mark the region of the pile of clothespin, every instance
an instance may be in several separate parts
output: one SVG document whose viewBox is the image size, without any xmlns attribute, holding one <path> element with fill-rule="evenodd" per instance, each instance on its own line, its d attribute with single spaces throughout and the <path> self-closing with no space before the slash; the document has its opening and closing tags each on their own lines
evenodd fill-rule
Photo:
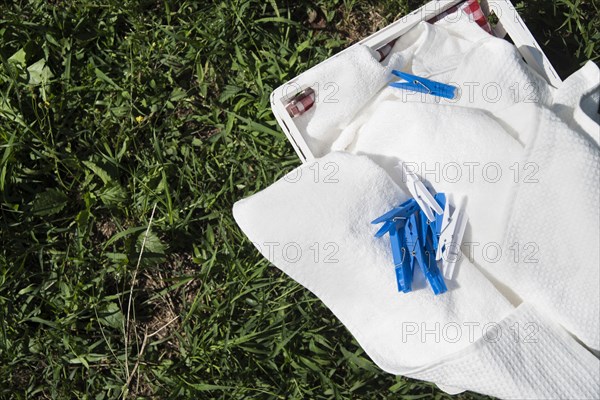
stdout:
<svg viewBox="0 0 600 400">
<path fill-rule="evenodd" d="M 451 279 L 460 253 L 460 245 L 466 227 L 467 219 L 459 202 L 451 211 L 450 199 L 443 193 L 432 195 L 414 173 L 402 165 L 408 188 L 413 197 L 374 220 L 373 224 L 384 223 L 374 237 L 381 237 L 387 233 L 389 234 L 395 268 L 398 291 L 406 293 L 412 291 L 412 282 L 415 265 L 417 263 L 436 295 L 446 292 L 447 288 L 444 279 Z"/>
</svg>

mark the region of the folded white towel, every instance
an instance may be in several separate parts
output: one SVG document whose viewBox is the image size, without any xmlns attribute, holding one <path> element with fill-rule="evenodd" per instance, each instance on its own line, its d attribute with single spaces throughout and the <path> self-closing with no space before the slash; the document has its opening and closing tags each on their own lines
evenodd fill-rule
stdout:
<svg viewBox="0 0 600 400">
<path fill-rule="evenodd" d="M 233 214 L 238 224 L 263 255 L 284 272 L 321 298 L 343 323 L 348 327 L 377 363 L 385 370 L 398 373 L 430 363 L 464 348 L 482 335 L 481 331 L 485 324 L 498 322 L 512 311 L 512 307 L 466 259 L 461 259 L 461 272 L 455 281 L 449 282 L 449 293 L 435 297 L 417 268 L 415 272 L 414 291 L 407 295 L 398 293 L 388 237 L 374 238 L 378 227 L 369 222 L 407 199 L 407 195 L 390 178 L 387 173 L 367 157 L 358 157 L 343 153 L 331 153 L 317 161 L 300 167 L 265 190 L 235 204 Z M 441 340 L 443 328 L 448 335 L 454 335 L 454 323 L 461 328 L 459 340 Z M 434 332 L 438 324 L 439 333 L 422 336 L 424 328 Z M 472 338 L 467 333 L 469 323 L 473 323 Z M 314 171 L 321 171 L 321 176 L 316 180 Z"/>
<path fill-rule="evenodd" d="M 507 215 L 503 209 L 497 207 L 498 204 L 508 204 L 514 184 L 514 178 L 510 168 L 524 159 L 524 148 L 486 111 L 446 105 L 411 103 L 387 100 L 380 102 L 360 129 L 356 140 L 348 149 L 355 153 L 369 156 L 388 171 L 392 171 L 394 166 L 402 162 L 412 167 L 423 179 L 428 181 L 437 191 L 467 196 L 470 226 L 465 240 L 469 241 L 473 238 L 484 243 L 501 242 L 505 231 Z M 397 175 L 395 181 L 402 185 L 402 177 Z"/>
<path fill-rule="evenodd" d="M 491 36 L 471 22 L 468 16 L 462 11 L 450 15 L 433 25 L 423 22 L 396 41 L 389 56 L 380 64 L 378 54 L 369 48 L 358 44 L 307 71 L 290 83 L 290 87 L 311 87 L 316 90 L 317 98 L 313 107 L 305 113 L 295 119 L 296 127 L 304 133 L 308 145 L 315 157 L 319 157 L 331 151 L 331 146 L 341 132 L 372 99 L 392 78 L 391 71 L 396 68 L 424 76 L 431 76 L 443 81 L 450 76 L 454 69 L 475 42 Z"/>
<path fill-rule="evenodd" d="M 444 386 L 456 387 L 507 398 L 594 398 L 598 396 L 599 363 L 597 359 L 586 351 L 563 331 L 527 305 L 514 309 L 466 258 L 460 260 L 460 273 L 454 281 L 448 282 L 449 292 L 435 297 L 416 270 L 414 291 L 407 294 L 397 293 L 390 246 L 386 238 L 373 238 L 377 228 L 369 221 L 406 199 L 406 195 L 381 168 L 367 158 L 332 152 L 322 159 L 302 166 L 263 191 L 236 203 L 233 212 L 236 222 L 266 258 L 288 275 L 319 297 L 348 328 L 375 363 L 388 372 L 432 381 Z"/>
<path fill-rule="evenodd" d="M 390 81 L 391 70 L 397 68 L 404 63 L 400 54 L 393 55 L 387 59 L 386 66 L 379 63 L 379 56 L 368 47 L 357 44 L 338 55 L 299 76 L 293 83 L 298 87 L 312 87 L 316 92 L 317 96 L 314 106 L 305 113 L 295 119 L 296 124 L 300 130 L 306 132 L 306 141 L 316 158 L 329 152 L 332 143 L 346 125 L 354 118 L 356 113 L 378 92 Z"/>
</svg>

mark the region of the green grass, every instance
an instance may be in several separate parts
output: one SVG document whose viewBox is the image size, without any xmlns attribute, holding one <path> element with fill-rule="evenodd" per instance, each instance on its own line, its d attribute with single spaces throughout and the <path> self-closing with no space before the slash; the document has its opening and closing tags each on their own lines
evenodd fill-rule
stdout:
<svg viewBox="0 0 600 400">
<path fill-rule="evenodd" d="M 284 1 L 26 0 L 0 3 L 0 398 L 108 399 L 113 398 L 438 398 L 450 398 L 431 384 L 392 376 L 377 369 L 338 320 L 313 296 L 272 267 L 254 249 L 234 223 L 230 210 L 235 201 L 263 189 L 299 163 L 269 110 L 269 93 L 278 85 L 422 3 L 418 1 Z M 598 59 L 599 28 L 598 11 L 592 1 L 529 2 L 518 7 L 563 77 L 589 58 Z M 465 393 L 461 399 L 482 397 Z"/>
</svg>

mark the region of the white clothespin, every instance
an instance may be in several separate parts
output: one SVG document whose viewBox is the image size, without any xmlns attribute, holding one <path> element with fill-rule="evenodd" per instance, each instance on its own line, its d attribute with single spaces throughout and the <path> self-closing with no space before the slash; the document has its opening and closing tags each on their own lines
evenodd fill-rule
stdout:
<svg viewBox="0 0 600 400">
<path fill-rule="evenodd" d="M 430 222 L 434 221 L 435 217 L 434 212 L 438 214 L 442 214 L 443 210 L 429 191 L 414 172 L 409 170 L 404 163 L 400 163 L 404 174 L 406 184 L 409 191 L 417 202 L 419 206 Z"/>
<path fill-rule="evenodd" d="M 450 205 L 451 201 L 450 196 L 447 197 L 442 222 L 436 257 L 437 260 L 441 260 L 443 276 L 447 279 L 452 279 L 455 266 L 460 256 L 460 247 L 467 223 L 468 219 L 462 208 L 463 204 L 463 198 L 456 202 L 453 213 L 451 215 Z"/>
</svg>

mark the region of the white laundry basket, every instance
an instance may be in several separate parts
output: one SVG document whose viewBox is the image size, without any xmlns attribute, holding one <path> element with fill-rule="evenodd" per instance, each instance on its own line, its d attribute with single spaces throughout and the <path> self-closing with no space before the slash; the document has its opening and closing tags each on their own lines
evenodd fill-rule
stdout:
<svg viewBox="0 0 600 400">
<path fill-rule="evenodd" d="M 492 29 L 495 36 L 500 37 L 509 37 L 518 49 L 524 60 L 553 86 L 558 86 L 562 81 L 514 7 L 509 0 L 480 0 L 479 2 L 485 15 L 495 15 L 498 21 Z M 356 45 L 364 45 L 374 50 L 380 49 L 407 32 L 421 21 L 428 21 L 465 1 L 466 0 L 434 0 L 398 20 L 354 45 L 333 56 L 336 57 Z M 300 87 L 297 83 L 302 74 L 277 88 L 271 94 L 270 98 L 272 110 L 281 128 L 291 143 L 302 162 L 313 160 L 315 157 L 306 140 L 306 133 L 287 112 L 286 106 L 290 100 L 307 87 Z M 317 101 L 313 107 L 318 107 Z"/>
</svg>

